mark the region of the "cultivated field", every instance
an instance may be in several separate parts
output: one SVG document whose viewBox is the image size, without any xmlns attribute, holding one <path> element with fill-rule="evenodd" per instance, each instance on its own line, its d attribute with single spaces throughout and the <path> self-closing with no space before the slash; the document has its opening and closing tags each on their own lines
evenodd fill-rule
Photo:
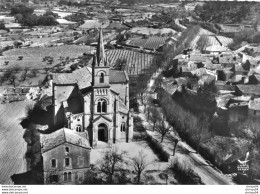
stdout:
<svg viewBox="0 0 260 194">
<path fill-rule="evenodd" d="M 154 35 L 161 34 L 161 35 L 165 34 L 165 35 L 170 33 L 174 34 L 178 33 L 176 31 L 170 28 L 157 29 L 144 27 L 135 27 L 131 29 L 130 32 L 133 33 L 144 35 Z"/>
<path fill-rule="evenodd" d="M 228 44 L 232 43 L 233 39 L 223 36 L 218 36 L 215 34 L 207 30 L 203 29 L 202 28 L 196 37 L 195 37 L 193 41 L 191 41 L 191 48 L 193 49 L 197 49 L 197 43 L 201 36 L 207 44 L 206 47 L 215 45 L 220 46 L 227 47 L 228 45 Z"/>
<path fill-rule="evenodd" d="M 135 46 L 141 47 L 149 49 L 156 49 L 160 46 L 163 45 L 168 38 L 168 37 L 155 36 L 151 36 L 149 37 L 144 39 L 139 37 L 130 39 L 131 40 L 129 44 Z"/>
<path fill-rule="evenodd" d="M 3 53 L 3 56 L 0 57 L 0 68 L 4 69 L 12 67 L 18 65 L 23 68 L 36 68 L 41 69 L 45 67 L 51 67 L 56 64 L 61 62 L 60 61 L 60 56 L 64 57 L 75 58 L 82 55 L 84 53 L 90 53 L 93 49 L 93 47 L 87 46 L 69 45 L 66 45 L 62 46 L 50 47 L 40 48 L 42 47 L 36 48 L 27 48 L 15 49 L 9 50 Z M 53 63 L 49 64 L 45 61 L 43 61 L 43 58 L 47 56 L 49 56 L 53 58 Z M 22 60 L 18 60 L 19 55 L 20 56 L 24 56 Z M 9 65 L 5 65 L 5 61 L 9 61 Z"/>
<path fill-rule="evenodd" d="M 26 165 L 24 157 L 27 148 L 26 143 L 23 138 L 24 130 L 19 123 L 22 121 L 18 120 L 25 115 L 24 114 L 26 104 L 25 100 L 20 102 L 17 102 L 4 104 L 0 104 L 0 162 L 0 184 L 12 184 L 10 177 L 11 175 L 21 173 L 26 171 Z"/>
<path fill-rule="evenodd" d="M 154 56 L 150 54 L 137 52 L 136 51 L 126 50 L 115 49 L 113 50 L 109 50 L 106 52 L 108 61 L 109 61 L 111 66 L 114 66 L 117 60 L 120 59 L 126 59 L 126 61 L 127 65 L 126 70 L 129 75 L 137 75 L 141 73 L 142 73 L 142 71 L 150 66 Z"/>
</svg>

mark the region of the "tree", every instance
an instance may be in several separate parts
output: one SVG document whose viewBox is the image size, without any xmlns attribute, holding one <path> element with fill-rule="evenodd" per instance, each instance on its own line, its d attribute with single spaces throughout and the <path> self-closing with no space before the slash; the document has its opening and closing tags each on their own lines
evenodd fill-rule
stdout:
<svg viewBox="0 0 260 194">
<path fill-rule="evenodd" d="M 166 118 L 164 115 L 160 117 L 157 124 L 155 128 L 155 132 L 156 130 L 161 136 L 161 140 L 160 142 L 162 143 L 166 134 L 167 134 L 171 131 L 172 127 L 167 123 Z"/>
<path fill-rule="evenodd" d="M 151 112 L 150 117 L 151 122 L 152 120 L 153 126 L 153 132 L 155 129 L 156 123 L 160 120 L 161 116 L 160 112 L 159 112 L 158 108 L 154 107 L 151 107 L 150 112 Z"/>
<path fill-rule="evenodd" d="M 141 176 L 143 172 L 143 171 L 152 163 L 147 161 L 147 155 L 144 154 L 143 150 L 141 151 L 139 151 L 138 156 L 131 158 L 130 159 L 130 163 L 129 163 L 132 167 L 133 168 L 133 172 L 137 175 L 137 184 L 140 184 L 141 182 Z"/>
<path fill-rule="evenodd" d="M 139 74 L 137 78 L 136 93 L 137 94 L 139 94 L 141 102 L 142 102 L 143 105 L 144 103 L 144 93 L 147 87 L 147 84 L 150 77 L 149 76 L 149 75 L 142 73 L 144 74 Z"/>
<path fill-rule="evenodd" d="M 189 131 L 194 141 L 197 145 L 196 151 L 199 152 L 199 150 L 201 143 L 207 142 L 212 136 L 212 135 L 209 131 L 209 117 L 204 114 L 202 114 L 198 119 L 198 120 L 192 129 Z"/>
<path fill-rule="evenodd" d="M 251 140 L 250 151 L 251 151 L 255 148 L 260 147 L 260 121 L 256 120 L 248 119 L 245 123 L 245 128 L 249 129 L 251 131 L 248 131 L 246 137 L 247 135 L 247 138 Z"/>
<path fill-rule="evenodd" d="M 197 44 L 197 48 L 201 51 L 207 47 L 209 45 L 208 42 L 207 36 L 200 36 L 200 37 L 196 44 Z"/>
<path fill-rule="evenodd" d="M 13 73 L 9 76 L 8 80 L 9 78 L 10 84 L 11 84 L 15 87 L 16 86 L 16 82 L 17 76 Z"/>
<path fill-rule="evenodd" d="M 172 155 L 174 156 L 176 152 L 176 150 L 178 143 L 180 140 L 180 138 L 179 138 L 177 133 L 173 134 L 169 134 L 166 136 L 167 142 L 168 143 L 173 145 L 173 154 Z"/>
<path fill-rule="evenodd" d="M 103 155 L 101 159 L 97 161 L 97 165 L 99 170 L 107 176 L 107 182 L 110 184 L 114 183 L 113 182 L 115 172 L 120 171 L 123 169 L 123 164 L 126 164 L 125 157 L 128 154 L 126 153 L 128 152 L 124 151 L 119 152 L 117 148 L 113 148 L 103 152 Z"/>
<path fill-rule="evenodd" d="M 51 12 L 53 11 L 48 10 L 42 15 L 45 16 L 51 16 L 55 18 L 58 18 L 58 14 Z"/>
<path fill-rule="evenodd" d="M 31 71 L 31 75 L 32 77 L 36 77 L 38 72 L 38 70 L 36 69 L 32 69 Z"/>
<path fill-rule="evenodd" d="M 45 67 L 44 69 L 46 73 L 47 74 L 50 69 L 50 68 Z"/>
<path fill-rule="evenodd" d="M 115 63 L 114 68 L 114 69 L 119 70 L 125 70 L 125 68 L 127 64 L 127 60 L 125 59 L 118 58 Z"/>
<path fill-rule="evenodd" d="M 14 15 L 19 14 L 24 15 L 33 14 L 34 10 L 34 8 L 26 7 L 25 5 L 21 4 L 17 5 L 16 5 L 11 8 L 11 13 L 9 14 Z"/>
<path fill-rule="evenodd" d="M 5 23 L 2 21 L 0 21 L 0 30 L 4 30 L 5 28 Z"/>
</svg>

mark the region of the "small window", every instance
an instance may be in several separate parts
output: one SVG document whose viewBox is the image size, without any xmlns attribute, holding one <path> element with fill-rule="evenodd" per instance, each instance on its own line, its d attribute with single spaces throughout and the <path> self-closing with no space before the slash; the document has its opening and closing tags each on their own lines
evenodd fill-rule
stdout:
<svg viewBox="0 0 260 194">
<path fill-rule="evenodd" d="M 253 115 L 256 115 L 256 110 L 254 110 L 253 113 Z"/>
<path fill-rule="evenodd" d="M 55 168 L 56 166 L 56 159 L 52 159 L 51 162 L 51 167 Z"/>
<path fill-rule="evenodd" d="M 66 153 L 69 153 L 69 147 L 66 147 L 65 150 Z"/>
<path fill-rule="evenodd" d="M 65 166 L 70 166 L 70 158 L 65 158 Z"/>
</svg>

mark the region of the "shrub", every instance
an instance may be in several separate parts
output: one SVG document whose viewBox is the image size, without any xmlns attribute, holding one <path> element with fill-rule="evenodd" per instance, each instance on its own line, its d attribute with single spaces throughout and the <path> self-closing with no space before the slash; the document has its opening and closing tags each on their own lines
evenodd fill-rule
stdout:
<svg viewBox="0 0 260 194">
<path fill-rule="evenodd" d="M 169 168 L 172 172 L 173 173 L 175 178 L 182 184 L 193 185 L 199 185 L 204 184 L 201 180 L 201 179 L 197 173 L 196 174 L 192 168 L 191 170 L 191 166 L 186 162 L 180 162 L 177 160 L 171 162 Z"/>
</svg>

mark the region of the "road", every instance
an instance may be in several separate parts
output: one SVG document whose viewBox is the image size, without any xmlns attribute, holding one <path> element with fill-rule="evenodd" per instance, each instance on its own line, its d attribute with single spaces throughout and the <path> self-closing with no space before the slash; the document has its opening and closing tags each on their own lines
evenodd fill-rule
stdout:
<svg viewBox="0 0 260 194">
<path fill-rule="evenodd" d="M 177 150 L 175 156 L 171 156 L 171 159 L 174 160 L 176 159 L 185 163 L 188 163 L 193 170 L 200 176 L 203 182 L 207 185 L 233 185 L 235 184 L 230 177 L 230 176 L 224 174 L 219 170 L 207 161 L 184 141 L 180 141 L 178 144 Z M 148 133 L 153 136 L 153 138 L 160 140 L 160 139 L 159 135 L 155 133 L 157 132 L 152 132 L 152 125 L 148 122 L 144 113 L 140 113 L 138 117 L 141 117 L 143 121 L 143 124 L 147 130 Z M 154 79 L 160 75 L 161 71 L 162 70 L 158 70 L 152 77 L 148 84 L 147 85 L 147 90 L 146 88 L 147 93 L 149 93 L 154 83 Z M 164 141 L 163 146 L 164 149 L 171 155 L 172 155 L 172 145 Z M 175 134 L 170 134 L 173 135 Z"/>
</svg>

